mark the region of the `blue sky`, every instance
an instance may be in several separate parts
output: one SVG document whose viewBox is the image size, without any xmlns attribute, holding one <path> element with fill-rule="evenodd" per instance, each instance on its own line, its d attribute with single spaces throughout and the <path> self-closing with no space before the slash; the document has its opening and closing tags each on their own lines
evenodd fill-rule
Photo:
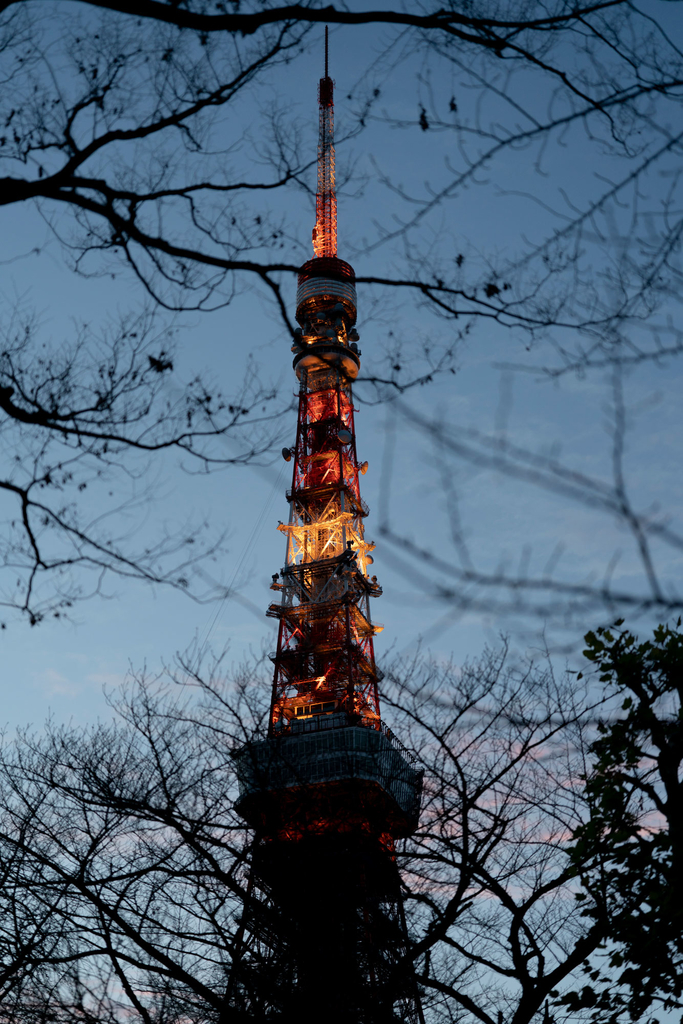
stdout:
<svg viewBox="0 0 683 1024">
<path fill-rule="evenodd" d="M 208 516 L 216 530 L 227 530 L 227 552 L 211 571 L 239 589 L 242 599 L 200 606 L 177 593 L 114 579 L 107 584 L 107 595 L 76 606 L 71 623 L 48 621 L 33 629 L 17 620 L 2 634 L 3 718 L 11 727 L 29 722 L 39 725 L 47 715 L 83 723 L 109 713 L 101 689 L 124 681 L 130 666 L 155 672 L 194 641 L 230 648 L 228 664 L 275 647 L 273 622 L 265 618 L 271 574 L 282 565 L 284 542 L 275 525 L 287 517 L 282 460 L 276 456 L 257 467 L 230 467 L 211 476 L 187 475 L 162 458 L 150 471 L 152 499 L 136 529 L 153 533 L 158 524 Z M 374 606 L 375 618 L 386 626 L 377 643 L 378 653 L 411 651 L 422 637 L 437 656 L 465 660 L 510 631 L 521 651 L 537 645 L 544 624 L 477 610 L 451 616 L 449 605 L 429 595 L 403 570 L 395 550 L 377 535 L 383 460 L 386 467 L 388 427 L 395 432 L 390 493 L 391 528 L 448 559 L 458 560 L 449 534 L 448 503 L 434 446 L 397 406 L 368 404 L 359 389 L 358 452 L 371 466 L 361 485 L 372 512 L 366 524 L 368 538 L 377 541 L 374 564 L 385 594 Z M 568 375 L 553 382 L 533 373 L 510 373 L 503 364 L 541 365 L 553 358 L 542 342 L 530 348 L 521 332 L 478 323 L 458 349 L 456 371 L 401 398 L 418 415 L 435 417 L 541 452 L 558 451 L 569 468 L 603 479 L 610 473 L 609 374 Z M 601 579 L 612 560 L 614 579 L 628 589 L 642 588 L 642 572 L 629 537 L 607 516 L 477 464 L 449 460 L 446 472 L 458 495 L 463 529 L 477 565 L 542 568 L 562 544 L 561 569 L 571 581 Z M 614 166 L 599 147 L 576 131 L 546 151 L 540 175 L 533 168 L 536 153 L 521 149 L 481 175 L 480 183 L 456 192 L 421 231 L 419 245 L 463 250 L 473 263 L 517 251 L 521 237 L 540 237 L 548 228 L 547 202 L 561 207 L 560 185 L 571 199 L 583 199 Z M 68 336 L 77 321 L 95 323 L 144 300 L 125 268 L 113 276 L 78 277 L 67 267 L 64 254 L 37 211 L 24 207 L 5 207 L 0 245 L 4 268 L 1 298 L 6 317 L 17 301 L 35 306 L 46 338 Z M 404 130 L 377 123 L 338 150 L 339 166 L 351 166 L 358 179 L 340 192 L 339 206 L 340 254 L 365 274 L 397 264 L 386 245 L 368 252 L 365 243 L 396 219 L 396 200 L 382 188 L 377 168 L 414 193 L 445 181 L 444 160 L 458 160 L 446 133 Z M 240 379 L 249 353 L 294 402 L 295 383 L 288 340 L 265 297 L 250 288 L 220 312 L 179 316 L 175 376 L 181 382 L 202 369 L 227 392 Z M 676 441 L 681 435 L 680 368 L 668 363 L 641 367 L 624 379 L 630 426 L 625 457 L 629 484 L 640 507 L 656 506 L 673 527 L 681 520 L 681 478 Z M 370 365 L 392 329 L 409 339 L 448 340 L 452 325 L 392 297 L 376 305 L 371 290 L 359 287 L 359 326 L 364 365 Z M 456 74 L 447 83 L 429 63 L 414 60 L 385 83 L 378 69 L 370 77 L 383 85 L 377 113 L 415 120 L 418 97 L 430 98 L 430 74 L 440 88 L 439 104 L 451 89 L 467 104 Z M 331 34 L 332 72 L 337 84 L 337 121 L 340 135 L 357 98 L 362 75 L 383 43 L 348 29 Z M 263 85 L 257 101 L 284 103 L 303 127 L 303 142 L 315 152 L 317 63 L 301 58 Z M 313 221 L 311 201 L 299 192 L 282 197 L 282 212 L 299 233 L 303 260 Z M 680 554 L 655 551 L 666 587 L 680 579 Z M 520 87 L 531 104 L 547 102 L 532 79 Z M 282 433 L 282 444 L 293 441 L 296 414 L 293 407 Z M 657 181 L 652 183 L 651 202 L 657 204 Z"/>
</svg>

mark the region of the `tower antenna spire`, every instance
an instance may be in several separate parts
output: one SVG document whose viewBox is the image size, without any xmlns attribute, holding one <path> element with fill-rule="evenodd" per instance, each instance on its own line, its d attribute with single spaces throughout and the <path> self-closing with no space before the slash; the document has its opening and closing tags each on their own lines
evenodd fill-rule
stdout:
<svg viewBox="0 0 683 1024">
<path fill-rule="evenodd" d="M 316 257 L 337 257 L 337 208 L 335 184 L 334 109 L 333 89 L 335 85 L 329 75 L 329 34 L 327 25 L 325 30 L 325 76 L 320 79 L 318 92 L 319 106 L 319 132 L 317 170 L 316 221 L 312 234 L 314 252 Z"/>
</svg>

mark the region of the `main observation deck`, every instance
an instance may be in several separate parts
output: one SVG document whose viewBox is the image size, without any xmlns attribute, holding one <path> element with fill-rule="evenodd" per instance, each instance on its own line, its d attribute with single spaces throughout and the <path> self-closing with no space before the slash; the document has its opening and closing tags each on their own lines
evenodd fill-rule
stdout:
<svg viewBox="0 0 683 1024">
<path fill-rule="evenodd" d="M 348 715 L 342 712 L 293 723 L 286 735 L 247 744 L 234 754 L 240 794 L 235 810 L 256 828 L 277 819 L 285 830 L 290 813 L 301 824 L 302 808 L 307 808 L 308 831 L 352 831 L 375 816 L 367 814 L 370 807 L 383 812 L 377 818 L 390 827 L 394 837 L 407 836 L 415 830 L 419 814 L 422 774 L 408 753 L 385 726 L 376 729 L 350 724 Z"/>
</svg>

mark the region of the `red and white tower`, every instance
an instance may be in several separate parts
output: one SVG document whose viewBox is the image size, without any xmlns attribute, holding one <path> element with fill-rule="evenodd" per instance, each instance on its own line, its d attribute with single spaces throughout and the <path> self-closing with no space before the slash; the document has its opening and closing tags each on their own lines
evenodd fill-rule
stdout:
<svg viewBox="0 0 683 1024">
<path fill-rule="evenodd" d="M 410 835 L 417 824 L 421 778 L 406 751 L 381 721 L 373 638 L 380 629 L 371 622 L 370 601 L 382 592 L 371 570 L 373 545 L 364 540 L 364 520 L 369 511 L 360 494 L 359 477 L 367 468 L 357 457 L 352 386 L 359 369 L 355 276 L 352 267 L 337 257 L 333 119 L 333 82 L 328 75 L 326 30 L 325 73 L 319 84 L 320 127 L 314 256 L 299 272 L 293 364 L 300 385 L 296 443 L 282 455 L 293 464 L 289 522 L 278 527 L 286 536 L 285 566 L 273 576 L 272 588 L 280 597 L 267 611 L 279 623 L 268 737 L 248 744 L 235 754 L 241 794 L 236 808 L 255 832 L 249 892 L 236 948 L 227 1001 L 231 1011 L 246 1020 L 374 1024 L 422 1021 L 402 907 L 401 883 L 395 858 L 395 840 Z"/>
</svg>

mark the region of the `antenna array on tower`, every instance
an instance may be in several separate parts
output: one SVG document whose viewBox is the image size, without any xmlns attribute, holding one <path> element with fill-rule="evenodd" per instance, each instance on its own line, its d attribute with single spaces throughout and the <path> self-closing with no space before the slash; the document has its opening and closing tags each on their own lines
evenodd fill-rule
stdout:
<svg viewBox="0 0 683 1024">
<path fill-rule="evenodd" d="M 312 233 L 313 246 L 316 257 L 335 257 L 337 253 L 337 208 L 335 182 L 334 111 L 334 103 L 333 94 L 334 84 L 328 73 L 328 30 L 326 26 L 325 31 L 325 76 L 320 79 L 318 95 L 319 103 L 319 129 L 316 206 L 316 223 Z"/>
</svg>

